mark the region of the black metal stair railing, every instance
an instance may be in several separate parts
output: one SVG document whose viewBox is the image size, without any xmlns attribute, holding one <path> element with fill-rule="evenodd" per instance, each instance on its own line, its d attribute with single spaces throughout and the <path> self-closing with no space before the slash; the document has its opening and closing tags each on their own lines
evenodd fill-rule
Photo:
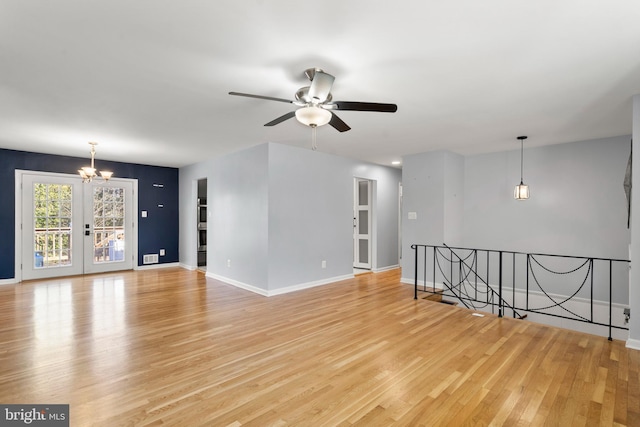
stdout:
<svg viewBox="0 0 640 427">
<path fill-rule="evenodd" d="M 443 245 L 421 245 L 415 244 L 410 247 L 414 250 L 414 298 L 418 299 L 418 292 L 434 293 L 426 285 L 431 282 L 431 288 L 441 287 L 443 296 L 455 298 L 468 309 L 497 311 L 500 318 L 509 310 L 515 318 L 523 318 L 531 313 L 608 327 L 608 339 L 612 340 L 612 329 L 629 330 L 613 320 L 613 284 L 614 272 L 617 281 L 628 283 L 628 260 L 620 259 L 585 257 L 454 247 Z M 628 295 L 617 295 L 615 304 L 620 308 L 628 304 Z M 602 312 L 605 306 L 608 313 Z"/>
</svg>

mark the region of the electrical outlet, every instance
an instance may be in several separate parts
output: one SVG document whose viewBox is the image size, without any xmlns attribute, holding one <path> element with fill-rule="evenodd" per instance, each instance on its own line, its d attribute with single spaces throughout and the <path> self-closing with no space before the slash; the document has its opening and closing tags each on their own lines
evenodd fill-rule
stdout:
<svg viewBox="0 0 640 427">
<path fill-rule="evenodd" d="M 326 260 L 322 260 L 321 266 L 323 269 L 326 268 Z"/>
<path fill-rule="evenodd" d="M 165 249 L 160 249 L 159 254 L 161 256 L 165 256 Z"/>
<path fill-rule="evenodd" d="M 230 269 L 231 265 L 231 261 L 229 258 L 227 261 L 227 267 L 229 267 Z"/>
</svg>

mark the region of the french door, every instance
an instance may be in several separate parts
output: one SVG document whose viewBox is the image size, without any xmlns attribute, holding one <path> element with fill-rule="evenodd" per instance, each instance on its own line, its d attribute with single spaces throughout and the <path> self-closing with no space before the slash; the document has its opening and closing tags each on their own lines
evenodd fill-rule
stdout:
<svg viewBox="0 0 640 427">
<path fill-rule="evenodd" d="M 21 173 L 22 280 L 34 279 L 129 269 L 133 268 L 134 243 L 133 224 L 133 181 L 113 179 L 107 182 L 101 181 L 86 183 L 75 177 L 51 174 Z"/>
<path fill-rule="evenodd" d="M 354 178 L 354 268 L 372 269 L 371 258 L 371 229 L 372 223 L 371 219 L 372 207 L 372 185 L 371 181 L 364 179 Z"/>
</svg>

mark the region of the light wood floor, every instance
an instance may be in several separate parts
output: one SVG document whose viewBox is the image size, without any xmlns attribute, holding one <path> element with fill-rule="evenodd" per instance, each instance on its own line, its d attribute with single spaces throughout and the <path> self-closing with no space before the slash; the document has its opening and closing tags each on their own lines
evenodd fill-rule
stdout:
<svg viewBox="0 0 640 427">
<path fill-rule="evenodd" d="M 0 403 L 70 403 L 71 426 L 165 426 L 317 426 L 384 425 L 435 426 L 640 425 L 640 352 L 626 349 L 622 342 L 491 315 L 476 317 L 464 309 L 424 300 L 413 301 L 411 286 L 400 284 L 398 271 L 358 276 L 354 279 L 268 299 L 207 278 L 202 273 L 179 269 L 162 269 L 42 281 L 0 287 Z"/>
</svg>

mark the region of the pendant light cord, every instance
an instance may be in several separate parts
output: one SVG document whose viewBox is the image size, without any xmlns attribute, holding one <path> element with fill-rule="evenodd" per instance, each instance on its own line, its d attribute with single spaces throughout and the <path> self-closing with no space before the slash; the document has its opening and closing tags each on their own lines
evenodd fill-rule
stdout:
<svg viewBox="0 0 640 427">
<path fill-rule="evenodd" d="M 523 148 L 524 140 L 527 139 L 527 136 L 520 136 L 516 139 L 520 140 L 521 144 L 521 180 L 520 185 L 523 185 Z"/>
<path fill-rule="evenodd" d="M 523 145 L 524 139 L 521 139 L 521 184 L 523 184 Z"/>
</svg>

